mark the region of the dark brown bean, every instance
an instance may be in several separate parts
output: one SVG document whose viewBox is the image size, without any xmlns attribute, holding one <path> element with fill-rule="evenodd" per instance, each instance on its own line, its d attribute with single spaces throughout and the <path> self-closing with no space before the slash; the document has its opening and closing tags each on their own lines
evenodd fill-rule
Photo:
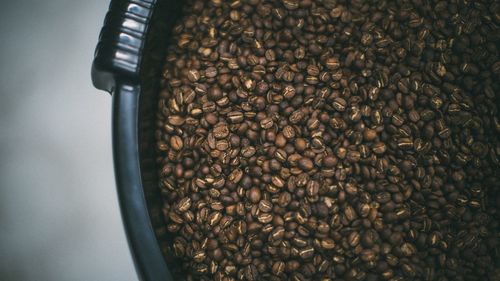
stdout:
<svg viewBox="0 0 500 281">
<path fill-rule="evenodd" d="M 178 151 L 182 150 L 183 146 L 183 141 L 181 137 L 177 136 L 172 136 L 170 139 L 170 145 L 174 150 Z"/>
<path fill-rule="evenodd" d="M 260 189 L 256 187 L 252 187 L 249 191 L 248 193 L 248 197 L 251 202 L 255 204 L 259 202 L 261 198 L 261 193 Z"/>
<path fill-rule="evenodd" d="M 499 6 L 493 1 L 407 1 L 403 4 L 393 1 L 380 1 L 374 4 L 325 0 L 240 1 L 194 0 L 178 10 L 178 20 L 171 25 L 161 76 L 156 81 L 142 70 L 141 83 L 145 92 L 153 85 L 159 84 L 158 99 L 148 100 L 155 95 L 141 95 L 139 134 L 142 173 L 146 187 L 155 178 L 147 168 L 156 163 L 164 226 L 159 219 L 157 234 L 166 238 L 164 247 L 167 261 L 178 260 L 172 271 L 175 275 L 180 268 L 184 273 L 174 279 L 227 281 L 234 280 L 486 280 L 495 279 L 498 251 L 498 193 L 500 153 L 497 93 L 500 89 L 497 27 L 500 22 Z M 148 53 L 162 52 L 146 48 L 144 61 L 149 63 Z M 148 112 L 150 102 L 157 104 L 157 112 Z M 148 149 L 154 137 L 156 155 Z M 168 37 L 150 32 L 151 37 Z"/>
</svg>

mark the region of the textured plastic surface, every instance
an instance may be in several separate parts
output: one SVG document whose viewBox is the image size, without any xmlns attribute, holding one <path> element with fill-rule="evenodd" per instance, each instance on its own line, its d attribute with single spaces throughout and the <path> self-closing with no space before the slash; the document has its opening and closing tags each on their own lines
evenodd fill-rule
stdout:
<svg viewBox="0 0 500 281">
<path fill-rule="evenodd" d="M 125 1 L 113 0 L 104 21 L 104 25 L 99 36 L 99 42 L 96 48 L 94 60 L 92 68 L 92 81 L 97 88 L 111 92 L 114 88 L 119 78 L 129 82 L 138 83 L 143 50 L 145 45 L 148 27 L 157 0 L 129 0 Z"/>
<path fill-rule="evenodd" d="M 95 87 L 113 93 L 113 149 L 116 181 L 122 216 L 139 279 L 147 281 L 168 281 L 173 280 L 162 252 L 162 242 L 158 238 L 163 236 L 164 223 L 161 218 L 161 205 L 158 199 L 154 162 L 154 128 L 152 124 L 154 117 L 151 113 L 154 108 L 155 85 L 146 82 L 158 77 L 158 66 L 162 60 L 162 54 L 154 50 L 164 49 L 164 42 L 157 42 L 149 36 L 151 29 L 159 28 L 152 25 L 153 14 L 157 14 L 163 18 L 169 15 L 167 1 L 145 0 L 112 0 L 96 48 L 92 69 L 92 80 Z M 154 56 L 145 56 L 145 49 Z"/>
<path fill-rule="evenodd" d="M 113 94 L 113 148 L 115 167 L 115 171 L 122 215 L 126 229 L 130 247 L 134 257 L 136 268 L 140 278 L 147 281 L 162 280 L 173 280 L 167 267 L 151 224 L 145 199 L 140 170 L 139 151 L 137 118 L 139 93 L 140 89 L 136 86 L 124 84 L 119 84 Z"/>
</svg>

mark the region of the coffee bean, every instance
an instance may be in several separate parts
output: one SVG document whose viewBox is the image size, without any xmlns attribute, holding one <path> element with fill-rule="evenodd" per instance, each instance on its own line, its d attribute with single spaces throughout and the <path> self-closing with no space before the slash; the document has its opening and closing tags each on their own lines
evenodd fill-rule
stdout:
<svg viewBox="0 0 500 281">
<path fill-rule="evenodd" d="M 182 150 L 183 146 L 183 142 L 182 138 L 176 135 L 177 136 L 172 136 L 170 139 L 170 145 L 174 150 L 178 151 Z"/>
<path fill-rule="evenodd" d="M 158 167 L 158 193 L 163 201 L 164 224 L 157 233 L 165 239 L 165 255 L 175 279 L 198 280 L 484 280 L 495 279 L 498 256 L 498 168 L 500 163 L 498 101 L 500 64 L 496 30 L 500 17 L 495 4 L 481 0 L 473 2 L 413 1 L 401 5 L 391 0 L 369 5 L 325 0 L 237 1 L 193 1 L 179 9 L 179 20 L 169 25 L 170 35 L 150 33 L 169 40 L 160 77 L 152 80 L 145 71 L 140 83 L 159 86 L 159 91 L 141 97 L 141 104 L 157 103 L 157 113 L 141 107 L 139 125 L 144 182 L 150 182 L 147 170 L 152 159 Z M 151 156 L 148 148 L 153 137 L 157 156 Z M 154 120 L 156 130 L 150 135 L 148 120 Z M 149 60 L 147 50 L 144 61 L 163 60 L 161 55 Z"/>
<path fill-rule="evenodd" d="M 187 197 L 181 199 L 178 204 L 177 208 L 179 212 L 185 212 L 189 210 L 191 206 L 191 198 Z"/>
<path fill-rule="evenodd" d="M 244 116 L 242 112 L 236 111 L 232 111 L 227 114 L 228 120 L 232 123 L 240 123 L 244 120 Z"/>
<path fill-rule="evenodd" d="M 376 255 L 374 251 L 370 249 L 366 249 L 362 251 L 360 255 L 361 260 L 365 261 L 366 262 L 370 262 L 375 260 L 376 259 Z"/>
<path fill-rule="evenodd" d="M 335 245 L 334 241 L 332 239 L 326 238 L 321 241 L 321 247 L 324 249 L 329 250 L 334 249 Z"/>
<path fill-rule="evenodd" d="M 299 8 L 299 1 L 297 0 L 282 0 L 283 5 L 288 9 L 290 10 L 294 10 Z"/>
<path fill-rule="evenodd" d="M 248 193 L 248 197 L 251 202 L 255 204 L 259 202 L 261 198 L 261 193 L 260 189 L 256 187 L 252 187 L 249 191 Z"/>
<path fill-rule="evenodd" d="M 218 222 L 219 222 L 222 217 L 221 213 L 219 212 L 214 212 L 209 215 L 207 221 L 208 219 L 208 224 L 212 227 L 216 226 Z"/>
<path fill-rule="evenodd" d="M 331 70 L 335 70 L 339 68 L 340 67 L 340 63 L 338 59 L 334 57 L 331 57 L 327 59 L 325 64 L 327 68 Z"/>
<path fill-rule="evenodd" d="M 298 248 L 303 248 L 308 245 L 307 240 L 306 240 L 300 237 L 294 237 L 291 242 L 292 242 L 292 244 Z"/>
<path fill-rule="evenodd" d="M 226 138 L 229 134 L 230 133 L 227 125 L 223 123 L 216 125 L 213 130 L 213 134 L 215 138 L 220 139 Z"/>
<path fill-rule="evenodd" d="M 307 171 L 308 171 L 314 168 L 314 163 L 308 158 L 302 157 L 304 158 L 299 159 L 298 164 L 298 165 L 302 170 Z"/>
<path fill-rule="evenodd" d="M 188 76 L 187 74 L 188 79 L 192 82 L 195 82 L 199 80 L 200 79 L 200 75 L 198 71 L 199 70 L 192 69 L 188 71 Z"/>
<path fill-rule="evenodd" d="M 386 149 L 386 145 L 385 144 L 381 142 L 376 142 L 378 143 L 375 143 L 372 147 L 373 152 L 376 154 L 381 154 L 385 153 Z"/>
<path fill-rule="evenodd" d="M 264 129 L 268 129 L 272 127 L 273 125 L 273 120 L 270 118 L 266 118 L 260 121 L 260 126 Z"/>
<path fill-rule="evenodd" d="M 205 70 L 205 77 L 208 78 L 213 78 L 217 76 L 218 72 L 216 68 L 214 67 L 207 67 Z"/>
<path fill-rule="evenodd" d="M 318 194 L 320 186 L 318 182 L 314 181 L 309 181 L 306 185 L 306 192 L 309 197 L 314 197 Z"/>
<path fill-rule="evenodd" d="M 312 258 L 314 255 L 314 251 L 315 251 L 313 247 L 307 247 L 303 249 L 299 252 L 300 257 L 305 260 Z"/>
<path fill-rule="evenodd" d="M 348 244 L 352 247 L 356 247 L 359 244 L 360 240 L 360 236 L 358 232 L 353 232 L 348 236 L 347 240 Z"/>
<path fill-rule="evenodd" d="M 308 65 L 306 69 L 308 74 L 312 76 L 318 76 L 320 72 L 319 68 L 315 65 Z"/>
<path fill-rule="evenodd" d="M 285 182 L 281 177 L 277 176 L 273 176 L 271 179 L 271 181 L 275 187 L 281 188 L 285 186 Z"/>
<path fill-rule="evenodd" d="M 323 159 L 323 165 L 327 168 L 331 168 L 335 166 L 338 162 L 337 158 L 335 156 L 331 155 L 327 156 Z"/>
<path fill-rule="evenodd" d="M 292 199 L 290 193 L 286 192 L 283 192 L 282 194 L 281 192 L 278 198 L 278 205 L 283 208 L 287 206 L 291 201 Z"/>
<path fill-rule="evenodd" d="M 205 253 L 202 251 L 198 251 L 196 252 L 195 252 L 193 256 L 193 260 L 198 263 L 202 262 L 206 257 Z"/>
<path fill-rule="evenodd" d="M 228 180 L 236 184 L 240 182 L 243 176 L 243 172 L 239 169 L 236 169 L 231 172 L 232 173 L 228 176 Z"/>
<path fill-rule="evenodd" d="M 177 115 L 173 115 L 168 117 L 168 123 L 174 126 L 180 126 L 184 124 L 185 120 L 186 119 L 182 117 Z"/>
<path fill-rule="evenodd" d="M 336 98 L 333 103 L 333 107 L 338 111 L 342 112 L 345 111 L 347 104 L 347 103 L 344 99 L 340 98 Z"/>
<path fill-rule="evenodd" d="M 370 248 L 373 247 L 374 244 L 376 239 L 376 235 L 374 231 L 370 229 L 363 234 L 361 239 L 363 246 Z"/>
<path fill-rule="evenodd" d="M 397 146 L 401 149 L 406 150 L 404 149 L 409 149 L 413 148 L 414 143 L 413 142 L 410 138 L 402 138 L 398 140 Z"/>
<path fill-rule="evenodd" d="M 273 274 L 278 276 L 282 274 L 284 272 L 285 268 L 285 263 L 282 261 L 276 261 L 272 266 L 272 270 Z"/>
<path fill-rule="evenodd" d="M 272 209 L 272 203 L 270 201 L 266 200 L 261 200 L 259 203 L 259 210 L 261 210 L 261 211 L 266 213 L 271 211 Z"/>
<path fill-rule="evenodd" d="M 288 125 L 283 128 L 283 134 L 285 138 L 289 139 L 293 139 L 295 136 L 295 129 L 291 126 Z"/>
<path fill-rule="evenodd" d="M 408 243 L 403 243 L 401 246 L 401 252 L 406 256 L 412 256 L 416 251 L 416 249 L 412 244 Z"/>
<path fill-rule="evenodd" d="M 258 221 L 264 224 L 270 223 L 273 219 L 273 216 L 271 214 L 265 213 L 263 213 L 258 216 Z"/>
<path fill-rule="evenodd" d="M 358 162 L 360 160 L 361 156 L 360 152 L 358 151 L 349 151 L 347 154 L 346 158 L 349 162 L 354 163 Z"/>
<path fill-rule="evenodd" d="M 373 141 L 377 136 L 377 132 L 375 130 L 369 129 L 365 129 L 363 133 L 363 136 L 364 140 L 369 141 Z"/>
</svg>

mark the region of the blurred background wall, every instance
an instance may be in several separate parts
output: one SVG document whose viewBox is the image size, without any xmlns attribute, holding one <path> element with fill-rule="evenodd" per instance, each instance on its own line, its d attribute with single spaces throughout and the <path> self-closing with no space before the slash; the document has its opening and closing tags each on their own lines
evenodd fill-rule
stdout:
<svg viewBox="0 0 500 281">
<path fill-rule="evenodd" d="M 128 248 L 119 212 L 113 174 L 110 130 L 111 96 L 93 89 L 90 79 L 90 67 L 97 38 L 109 1 L 105 0 L 17 0 L 2 2 L 0 10 L 0 280 L 10 281 L 33 280 L 42 281 L 137 280 Z"/>
</svg>

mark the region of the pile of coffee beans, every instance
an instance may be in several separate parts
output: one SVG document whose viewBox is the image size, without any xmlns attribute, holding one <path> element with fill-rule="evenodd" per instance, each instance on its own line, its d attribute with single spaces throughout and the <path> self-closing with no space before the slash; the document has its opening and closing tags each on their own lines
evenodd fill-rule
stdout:
<svg viewBox="0 0 500 281">
<path fill-rule="evenodd" d="M 167 250 L 180 260 L 187 280 L 441 280 L 500 280 L 500 141 L 499 97 L 500 91 L 500 2 L 492 0 L 372 0 L 187 0 L 183 15 L 173 29 L 164 67 L 157 116 L 156 133 L 160 187 L 164 202 L 164 215 L 171 242 Z"/>
</svg>

